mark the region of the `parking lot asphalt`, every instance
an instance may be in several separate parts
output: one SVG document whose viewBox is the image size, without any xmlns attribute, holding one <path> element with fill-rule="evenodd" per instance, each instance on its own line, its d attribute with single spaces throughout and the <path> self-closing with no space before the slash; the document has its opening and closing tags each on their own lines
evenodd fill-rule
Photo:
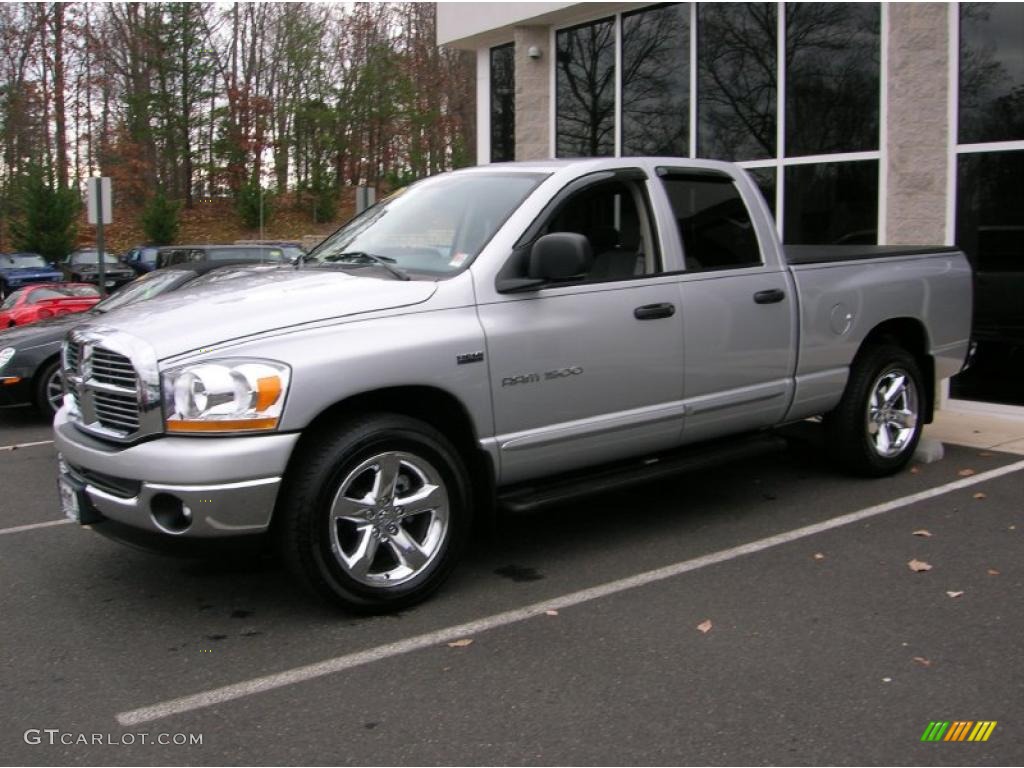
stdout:
<svg viewBox="0 0 1024 768">
<path fill-rule="evenodd" d="M 843 764 L 1014 765 L 1024 763 L 1024 671 L 1022 667 L 1024 466 L 990 477 L 985 473 L 1013 466 L 1021 457 L 947 446 L 946 459 L 877 481 L 843 477 L 823 462 L 813 435 L 784 452 L 504 522 L 498 542 L 476 547 L 437 597 L 395 617 L 352 616 L 303 595 L 274 561 L 208 563 L 173 560 L 124 548 L 72 524 L 23 528 L 59 519 L 52 444 L 47 426 L 27 410 L 0 414 L 0 764 Z M 997 720 L 988 742 L 921 743 L 922 732 L 932 720 Z M 213 694 L 162 710 L 159 705 L 228 687 L 230 697 Z M 451 628 L 495 616 L 485 629 L 463 633 Z M 203 740 L 192 746 L 151 744 L 181 736 Z M 932 567 L 915 573 L 907 564 L 916 560 Z M 279 672 L 273 687 L 257 682 Z"/>
</svg>

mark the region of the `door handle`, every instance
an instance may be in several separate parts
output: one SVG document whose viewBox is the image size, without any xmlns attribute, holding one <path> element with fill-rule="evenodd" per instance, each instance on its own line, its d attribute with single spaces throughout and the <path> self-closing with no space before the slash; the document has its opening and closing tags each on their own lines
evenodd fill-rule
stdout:
<svg viewBox="0 0 1024 768">
<path fill-rule="evenodd" d="M 754 295 L 754 301 L 758 304 L 768 304 L 781 302 L 785 297 L 784 291 L 780 289 L 771 289 L 757 292 Z"/>
<path fill-rule="evenodd" d="M 672 317 L 675 312 L 675 306 L 670 303 L 658 303 L 639 307 L 634 310 L 634 315 L 637 320 L 647 320 Z"/>
</svg>

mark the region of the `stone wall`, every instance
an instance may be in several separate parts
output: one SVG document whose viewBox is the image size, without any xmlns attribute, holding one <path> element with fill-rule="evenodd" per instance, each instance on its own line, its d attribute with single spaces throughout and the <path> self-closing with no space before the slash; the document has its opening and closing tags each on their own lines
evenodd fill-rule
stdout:
<svg viewBox="0 0 1024 768">
<path fill-rule="evenodd" d="M 886 241 L 892 244 L 945 243 L 948 154 L 948 131 L 954 128 L 948 124 L 949 86 L 949 12 L 956 12 L 956 6 L 942 3 L 890 3 L 889 9 L 888 70 L 888 123 L 886 127 L 887 157 Z"/>
<path fill-rule="evenodd" d="M 549 50 L 550 40 L 550 28 L 546 26 L 522 26 L 515 28 L 515 108 L 516 160 L 532 160 L 549 158 L 551 154 L 550 145 L 550 73 L 554 54 Z M 542 52 L 539 59 L 531 59 L 527 54 L 531 46 L 535 46 Z"/>
</svg>

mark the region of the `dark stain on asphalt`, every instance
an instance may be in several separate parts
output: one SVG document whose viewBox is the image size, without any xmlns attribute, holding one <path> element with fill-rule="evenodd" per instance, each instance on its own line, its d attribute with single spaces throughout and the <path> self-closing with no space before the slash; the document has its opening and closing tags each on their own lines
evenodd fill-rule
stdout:
<svg viewBox="0 0 1024 768">
<path fill-rule="evenodd" d="M 262 631 L 252 630 L 247 630 L 249 631 L 241 632 L 242 636 L 247 637 L 252 637 L 262 635 L 263 633 Z"/>
<path fill-rule="evenodd" d="M 252 610 L 237 609 L 232 611 L 231 618 L 239 619 L 246 618 L 250 616 L 254 613 Z"/>
<path fill-rule="evenodd" d="M 212 641 L 219 641 L 227 638 L 227 635 L 223 634 L 213 634 L 205 636 Z"/>
<path fill-rule="evenodd" d="M 373 721 L 364 723 L 364 728 L 371 730 L 377 727 L 380 724 L 377 722 L 371 722 Z"/>
<path fill-rule="evenodd" d="M 511 564 L 494 570 L 495 574 L 511 580 L 518 583 L 535 581 L 545 579 L 544 575 L 533 568 Z"/>
</svg>

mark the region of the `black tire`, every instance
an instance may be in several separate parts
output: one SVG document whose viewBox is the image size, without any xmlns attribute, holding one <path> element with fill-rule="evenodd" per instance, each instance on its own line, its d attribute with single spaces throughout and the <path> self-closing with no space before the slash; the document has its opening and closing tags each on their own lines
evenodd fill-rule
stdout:
<svg viewBox="0 0 1024 768">
<path fill-rule="evenodd" d="M 63 391 L 63 381 L 58 358 L 51 361 L 44 366 L 36 379 L 35 385 L 34 400 L 37 409 L 44 415 L 52 419 L 60 405 L 58 404 L 56 408 L 50 398 L 51 388 L 53 381 L 60 385 L 61 391 Z"/>
<path fill-rule="evenodd" d="M 841 468 L 862 476 L 879 477 L 895 473 L 909 462 L 920 439 L 923 423 L 921 416 L 927 391 L 922 385 L 920 369 L 916 359 L 904 349 L 893 343 L 867 347 L 858 354 L 851 367 L 850 377 L 838 407 L 824 418 L 826 438 L 830 452 Z M 889 403 L 878 395 L 882 391 L 895 392 Z"/>
<path fill-rule="evenodd" d="M 373 414 L 346 422 L 333 431 L 321 433 L 293 462 L 282 491 L 275 531 L 289 569 L 313 592 L 351 610 L 377 613 L 402 609 L 429 597 L 449 576 L 465 544 L 471 525 L 471 492 L 467 470 L 458 452 L 440 432 L 418 420 L 395 414 Z M 431 501 L 445 500 L 430 510 L 417 513 L 401 505 L 414 506 L 413 497 L 430 492 L 438 494 Z M 410 541 L 415 543 L 419 558 L 427 550 L 430 556 L 421 566 L 411 567 L 400 552 L 410 553 Z M 377 506 L 366 501 L 378 498 L 377 489 L 386 482 L 384 465 L 395 467 L 391 492 L 380 492 Z M 335 503 L 354 514 L 331 521 Z M 360 551 L 368 551 L 373 537 L 374 556 L 359 557 Z M 351 556 L 357 566 L 344 561 Z"/>
</svg>

